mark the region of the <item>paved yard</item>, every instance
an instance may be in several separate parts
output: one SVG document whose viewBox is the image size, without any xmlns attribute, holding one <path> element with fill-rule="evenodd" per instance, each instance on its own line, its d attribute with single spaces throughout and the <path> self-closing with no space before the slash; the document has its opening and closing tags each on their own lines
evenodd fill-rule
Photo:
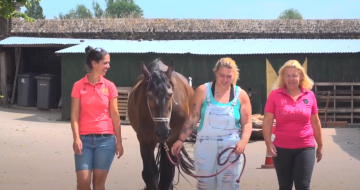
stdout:
<svg viewBox="0 0 360 190">
<path fill-rule="evenodd" d="M 70 122 L 55 121 L 61 116 L 59 112 L 46 112 L 0 108 L 0 190 L 66 190 L 75 189 L 75 177 Z M 324 139 L 324 153 L 323 160 L 316 164 L 312 184 L 312 190 L 352 190 L 359 189 L 360 181 L 360 128 L 354 128 L 342 129 L 338 128 L 323 129 Z M 107 189 L 135 190 L 143 188 L 144 184 L 141 177 L 142 165 L 137 141 L 135 135 L 130 126 L 123 126 L 124 157 L 114 160 L 107 182 Z M 241 182 L 241 190 L 274 190 L 278 188 L 274 169 L 258 169 L 265 161 L 265 146 L 263 141 L 250 143 L 246 148 L 247 164 Z M 195 180 L 190 177 L 186 177 L 191 183 L 190 185 L 184 178 L 180 177 L 181 182 L 176 189 L 183 190 L 195 189 Z M 187 149 L 192 152 L 192 145 L 187 145 Z"/>
</svg>

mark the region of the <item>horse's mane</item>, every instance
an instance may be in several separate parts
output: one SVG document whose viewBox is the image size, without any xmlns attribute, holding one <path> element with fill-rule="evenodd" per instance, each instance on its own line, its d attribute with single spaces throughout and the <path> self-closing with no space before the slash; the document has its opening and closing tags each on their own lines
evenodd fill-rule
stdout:
<svg viewBox="0 0 360 190">
<path fill-rule="evenodd" d="M 158 59 L 155 59 L 151 62 L 148 64 L 147 68 L 150 73 L 154 72 L 157 68 L 157 70 L 159 69 L 159 65 L 162 64 L 164 63 L 162 63 L 160 58 L 156 58 Z M 142 75 L 138 76 L 136 80 L 138 81 L 136 82 L 141 82 L 144 78 L 144 77 L 143 73 Z"/>
<path fill-rule="evenodd" d="M 173 85 L 172 80 L 167 77 L 165 72 L 161 71 L 160 66 L 161 68 L 160 64 L 163 64 L 160 59 L 156 59 L 150 63 L 148 67 L 150 74 L 149 78 L 147 80 L 148 84 L 147 86 L 147 90 L 152 92 L 155 96 L 162 96 L 166 95 L 167 88 Z M 137 79 L 138 83 L 146 80 L 144 75 L 140 75 Z"/>
<path fill-rule="evenodd" d="M 147 90 L 152 92 L 155 96 L 165 96 L 167 91 L 167 88 L 171 86 L 172 86 L 171 81 L 169 78 L 167 78 L 166 74 L 160 71 L 156 70 L 155 71 L 151 73 L 149 79 L 148 88 Z"/>
</svg>

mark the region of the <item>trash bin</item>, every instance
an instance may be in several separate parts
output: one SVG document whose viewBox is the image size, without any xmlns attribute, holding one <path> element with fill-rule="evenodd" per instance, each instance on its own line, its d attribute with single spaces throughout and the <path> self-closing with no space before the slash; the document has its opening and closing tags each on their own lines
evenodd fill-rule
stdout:
<svg viewBox="0 0 360 190">
<path fill-rule="evenodd" d="M 58 107 L 58 103 L 60 95 L 60 85 L 59 78 L 55 75 L 47 74 L 43 74 L 35 77 L 37 80 L 37 108 L 40 109 L 44 110 L 55 109 Z"/>
<path fill-rule="evenodd" d="M 19 74 L 17 75 L 18 79 L 17 90 L 17 104 L 18 106 L 29 107 L 36 107 L 37 91 L 36 79 L 35 78 L 36 74 L 32 73 L 29 73 L 25 74 Z"/>
</svg>

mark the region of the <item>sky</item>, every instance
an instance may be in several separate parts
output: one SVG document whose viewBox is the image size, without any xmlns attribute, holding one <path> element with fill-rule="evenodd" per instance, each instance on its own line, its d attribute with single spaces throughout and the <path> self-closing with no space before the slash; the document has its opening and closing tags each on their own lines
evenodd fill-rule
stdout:
<svg viewBox="0 0 360 190">
<path fill-rule="evenodd" d="M 159 18 L 192 19 L 276 19 L 283 10 L 291 8 L 297 9 L 302 15 L 304 19 L 360 19 L 360 0 L 135 0 L 135 3 L 139 5 L 143 10 L 145 18 Z M 47 19 L 52 19 L 61 12 L 65 14 L 71 9 L 76 7 L 77 4 L 83 4 L 92 11 L 92 0 L 41 0 L 40 4 L 43 8 L 43 12 Z M 104 10 L 106 5 L 105 0 L 97 0 Z M 27 8 L 22 8 L 23 12 Z"/>
</svg>

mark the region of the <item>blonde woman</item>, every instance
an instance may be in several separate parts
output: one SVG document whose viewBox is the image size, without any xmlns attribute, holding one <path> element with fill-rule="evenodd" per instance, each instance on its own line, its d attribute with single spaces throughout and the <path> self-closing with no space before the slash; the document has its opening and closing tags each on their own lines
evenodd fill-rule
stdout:
<svg viewBox="0 0 360 190">
<path fill-rule="evenodd" d="M 280 69 L 278 78 L 274 85 L 274 89 L 269 96 L 264 110 L 263 133 L 264 139 L 267 147 L 267 151 L 273 158 L 274 164 L 276 171 L 280 190 L 292 190 L 294 182 L 296 190 L 309 190 L 313 169 L 315 162 L 315 156 L 318 163 L 321 159 L 323 146 L 321 129 L 321 125 L 319 120 L 317 102 L 314 94 L 311 90 L 314 84 L 298 61 L 294 60 L 288 60 Z M 271 142 L 271 135 L 272 125 L 274 118 L 276 119 L 275 140 Z M 314 139 L 316 140 L 318 146 L 315 152 L 315 144 Z"/>
<path fill-rule="evenodd" d="M 196 89 L 192 102 L 193 104 L 192 116 L 183 129 L 178 141 L 173 145 L 172 152 L 174 155 L 178 154 L 183 145 L 183 143 L 190 133 L 194 130 L 197 123 L 201 120 L 197 132 L 196 147 L 194 151 L 196 175 L 203 175 L 207 176 L 216 173 L 224 167 L 217 164 L 217 159 L 220 152 L 229 147 L 236 147 L 236 153 L 231 156 L 229 160 L 230 162 L 243 153 L 248 142 L 252 131 L 251 106 L 249 98 L 246 92 L 236 85 L 239 75 L 238 67 L 233 59 L 229 58 L 222 58 L 216 64 L 213 70 L 216 77 L 215 81 L 203 84 Z M 214 189 L 231 190 L 239 190 L 239 185 L 236 181 L 240 174 L 243 164 L 243 156 L 241 156 L 238 162 L 237 162 L 218 175 L 210 178 L 199 178 L 197 184 L 197 189 L 205 189 L 210 190 Z M 229 151 L 221 156 L 221 162 L 223 162 L 231 151 Z"/>
</svg>

